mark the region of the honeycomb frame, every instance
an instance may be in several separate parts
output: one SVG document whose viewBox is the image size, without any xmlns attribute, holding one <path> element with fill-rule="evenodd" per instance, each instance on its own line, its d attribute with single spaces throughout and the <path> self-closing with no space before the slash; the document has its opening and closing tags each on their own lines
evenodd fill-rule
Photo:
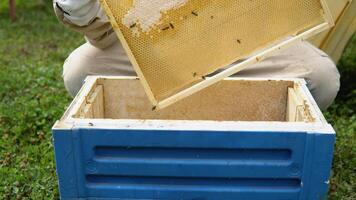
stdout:
<svg viewBox="0 0 356 200">
<path fill-rule="evenodd" d="M 261 45 L 251 51 L 243 52 L 233 60 L 227 59 L 223 62 L 220 61 L 219 66 L 214 68 L 207 73 L 206 72 L 200 73 L 193 72 L 188 82 L 180 85 L 176 88 L 172 87 L 168 90 L 160 93 L 154 86 L 153 88 L 152 80 L 150 80 L 147 71 L 142 67 L 140 59 L 136 50 L 133 51 L 133 47 L 130 38 L 137 37 L 137 35 L 129 35 L 127 30 L 126 30 L 138 25 L 134 24 L 130 27 L 125 27 L 121 22 L 122 17 L 118 18 L 112 11 L 109 4 L 111 1 L 111 6 L 114 4 L 119 4 L 119 0 L 100 0 L 101 3 L 109 18 L 112 25 L 130 60 L 136 72 L 139 77 L 147 95 L 152 104 L 153 104 L 152 109 L 162 109 L 180 100 L 213 84 L 244 69 L 253 64 L 262 60 L 272 54 L 291 45 L 300 40 L 304 40 L 333 26 L 334 22 L 326 3 L 325 0 L 308 0 L 311 2 L 316 3 L 316 2 L 320 3 L 320 19 L 323 19 L 310 26 L 305 26 L 283 35 L 284 37 L 291 36 L 287 39 L 281 38 L 269 41 L 263 45 Z M 154 29 L 159 32 L 154 34 L 154 37 L 161 32 L 164 32 L 165 28 L 169 29 L 169 28 L 174 29 L 173 24 L 169 22 L 167 27 L 158 24 Z M 189 13 L 196 17 L 201 13 L 193 10 Z M 141 37 L 152 38 L 152 35 L 142 33 Z M 222 70 L 208 78 L 205 77 L 209 74 L 216 72 L 216 70 Z M 157 79 L 156 84 L 158 86 L 164 86 L 167 81 L 162 84 Z M 177 78 L 178 80 L 183 79 L 189 76 L 186 72 L 185 75 Z M 243 43 L 238 37 L 235 42 L 238 44 Z M 236 61 L 244 58 L 244 60 L 236 64 L 232 64 Z M 128 2 L 134 2 L 131 0 L 126 0 L 126 4 Z M 163 77 L 160 73 L 157 77 Z M 214 19 L 213 14 L 210 19 Z M 175 76 L 174 72 L 169 72 Z M 151 74 L 155 75 L 154 73 L 150 72 Z M 296 2 L 299 0 L 293 0 Z"/>
</svg>

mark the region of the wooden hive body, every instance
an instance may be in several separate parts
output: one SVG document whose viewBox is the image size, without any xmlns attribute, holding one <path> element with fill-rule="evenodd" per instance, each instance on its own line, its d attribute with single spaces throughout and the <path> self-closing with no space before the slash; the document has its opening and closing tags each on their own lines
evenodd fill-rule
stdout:
<svg viewBox="0 0 356 200">
<path fill-rule="evenodd" d="M 144 89 L 137 78 L 129 77 L 89 77 L 81 90 L 61 119 L 53 127 L 55 151 L 61 198 L 66 199 L 84 198 L 89 199 L 217 199 L 282 200 L 286 199 L 297 200 L 323 199 L 327 192 L 333 152 L 335 133 L 331 126 L 327 123 L 308 90 L 303 80 L 297 79 L 278 80 L 233 78 L 224 80 L 188 97 L 174 105 L 155 112 L 146 108 L 150 103 L 145 96 Z M 225 93 L 222 88 L 237 92 Z"/>
</svg>

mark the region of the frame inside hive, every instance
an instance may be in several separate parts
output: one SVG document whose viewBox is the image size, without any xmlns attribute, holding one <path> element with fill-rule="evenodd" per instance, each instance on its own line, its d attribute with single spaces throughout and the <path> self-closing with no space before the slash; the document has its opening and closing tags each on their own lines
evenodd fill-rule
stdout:
<svg viewBox="0 0 356 200">
<path fill-rule="evenodd" d="M 289 1 L 277 0 L 267 1 L 263 0 L 245 1 L 230 0 L 226 1 L 205 1 L 201 0 L 189 1 L 184 6 L 162 14 L 163 22 L 153 27 L 151 31 L 137 35 L 139 23 L 134 23 L 129 26 L 123 24 L 122 20 L 135 1 L 129 0 L 118 1 L 114 0 L 101 0 L 102 4 L 142 83 L 146 93 L 155 109 L 160 109 L 168 106 L 241 70 L 275 52 L 292 44 L 296 41 L 305 39 L 326 29 L 333 25 L 333 21 L 324 0 L 293 0 Z M 225 67 L 225 69 L 206 80 L 206 76 Z M 229 65 L 240 59 L 246 59 L 238 64 Z"/>
<path fill-rule="evenodd" d="M 299 79 L 287 79 L 281 80 L 233 78 L 225 79 L 176 103 L 176 104 L 160 110 L 152 111 L 149 106 L 150 102 L 146 97 L 142 86 L 137 78 L 133 77 L 89 77 L 84 87 L 75 101 L 77 109 L 71 109 L 71 117 L 78 119 L 100 119 L 105 120 L 109 119 L 126 120 L 165 120 L 214 121 L 243 121 L 256 122 L 261 121 L 272 122 L 298 122 L 311 123 L 317 121 L 318 117 L 308 96 L 307 90 L 303 81 Z"/>
</svg>

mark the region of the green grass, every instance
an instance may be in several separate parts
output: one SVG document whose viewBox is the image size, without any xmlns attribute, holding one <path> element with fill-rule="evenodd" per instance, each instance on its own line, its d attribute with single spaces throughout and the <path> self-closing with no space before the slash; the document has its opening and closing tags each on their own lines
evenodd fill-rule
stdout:
<svg viewBox="0 0 356 200">
<path fill-rule="evenodd" d="M 23 1 L 19 3 L 18 10 L 19 18 L 16 23 L 10 23 L 6 6 L 1 1 L 0 8 L 0 129 L 0 199 L 20 199 L 26 197 L 30 199 L 55 199 L 58 195 L 54 161 L 53 147 L 51 143 L 51 126 L 61 115 L 71 99 L 67 94 L 64 88 L 61 73 L 63 61 L 74 48 L 82 43 L 83 39 L 80 35 L 67 30 L 57 22 L 49 3 L 44 4 L 40 1 Z"/>
<path fill-rule="evenodd" d="M 333 175 L 331 183 L 330 199 L 341 200 L 356 200 L 356 78 L 356 35 L 354 35 L 345 51 L 341 60 L 338 65 L 341 75 L 342 73 L 341 84 L 341 90 L 337 99 L 333 106 L 324 114 L 328 120 L 334 127 L 337 133 L 337 139 L 335 148 L 333 168 Z"/>
<path fill-rule="evenodd" d="M 64 88 L 61 73 L 63 62 L 70 52 L 84 41 L 81 36 L 66 29 L 58 23 L 53 13 L 50 1 L 32 0 L 17 1 L 19 20 L 15 23 L 10 22 L 7 11 L 7 1 L 0 1 L 0 151 L 0 199 L 58 199 L 57 181 L 55 171 L 53 148 L 51 138 L 51 127 L 61 115 L 71 100 Z M 339 66 L 343 76 L 343 88 L 337 101 L 325 115 L 334 126 L 337 131 L 337 142 L 335 150 L 335 156 L 332 183 L 329 199 L 336 200 L 356 200 L 356 115 L 355 111 L 356 105 L 356 90 L 354 78 L 356 74 L 356 37 L 354 37 Z"/>
</svg>

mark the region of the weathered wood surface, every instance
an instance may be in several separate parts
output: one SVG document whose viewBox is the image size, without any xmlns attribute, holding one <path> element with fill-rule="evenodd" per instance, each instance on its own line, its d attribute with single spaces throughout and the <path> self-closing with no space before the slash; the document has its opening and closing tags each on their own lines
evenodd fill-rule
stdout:
<svg viewBox="0 0 356 200">
<path fill-rule="evenodd" d="M 171 106 L 161 110 L 153 111 L 151 109 L 150 103 L 146 96 L 142 86 L 138 80 L 99 80 L 98 83 L 104 85 L 105 113 L 105 118 L 112 119 L 137 119 L 144 120 L 148 119 L 181 120 L 207 120 L 230 121 L 285 121 L 286 118 L 287 92 L 288 87 L 293 87 L 294 83 L 291 81 L 260 81 L 224 80 L 181 101 Z"/>
<path fill-rule="evenodd" d="M 79 111 L 79 115 L 78 113 L 79 118 L 88 118 L 103 119 L 104 117 L 104 99 L 103 86 L 101 85 L 96 85 L 92 93 L 90 93 L 86 99 L 86 102 L 84 102 L 80 110 Z"/>
</svg>

